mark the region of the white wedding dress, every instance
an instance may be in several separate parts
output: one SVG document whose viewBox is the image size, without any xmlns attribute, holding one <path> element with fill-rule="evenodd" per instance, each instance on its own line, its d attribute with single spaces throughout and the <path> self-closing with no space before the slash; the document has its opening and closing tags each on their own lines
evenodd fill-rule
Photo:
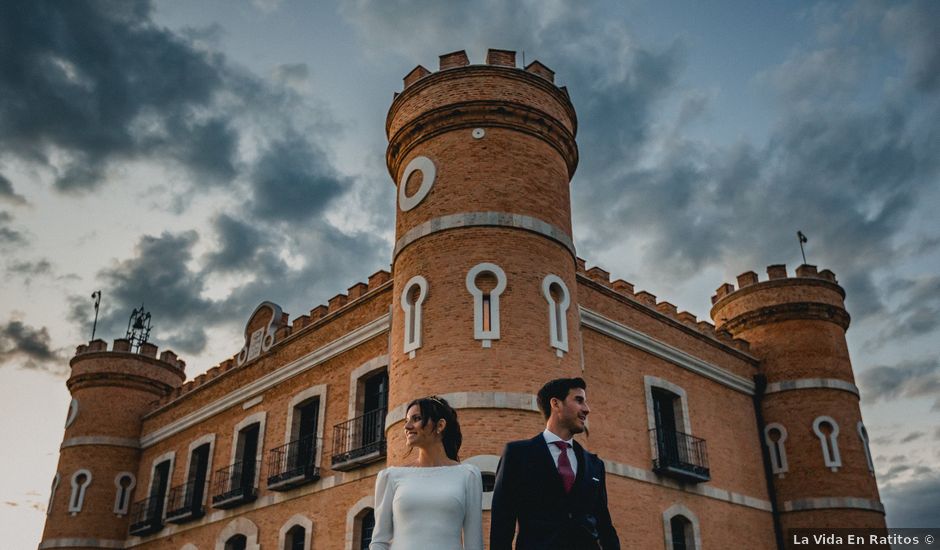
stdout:
<svg viewBox="0 0 940 550">
<path fill-rule="evenodd" d="M 459 464 L 454 466 L 431 467 L 390 467 L 378 473 L 375 492 L 375 523 L 370 550 L 483 550 L 482 515 L 482 488 L 481 473 L 477 467 L 469 464 Z"/>
</svg>

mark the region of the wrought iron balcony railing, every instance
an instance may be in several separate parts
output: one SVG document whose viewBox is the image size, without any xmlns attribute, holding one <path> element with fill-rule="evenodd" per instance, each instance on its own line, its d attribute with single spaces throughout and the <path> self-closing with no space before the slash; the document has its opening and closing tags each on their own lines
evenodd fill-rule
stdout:
<svg viewBox="0 0 940 550">
<path fill-rule="evenodd" d="M 653 461 L 653 470 L 661 475 L 665 475 L 696 483 L 710 480 L 710 474 L 705 440 L 674 430 L 657 427 L 650 430 L 651 444 L 656 451 L 656 455 Z"/>
<path fill-rule="evenodd" d="M 167 505 L 167 514 L 166 521 L 174 523 L 181 523 L 199 518 L 204 515 L 203 497 L 205 485 L 205 482 L 197 483 L 197 480 L 193 479 L 183 484 L 170 489 Z"/>
<path fill-rule="evenodd" d="M 254 501 L 257 497 L 257 488 L 255 484 L 255 479 L 260 463 L 254 460 L 237 462 L 215 472 L 212 488 L 212 503 L 215 508 L 230 508 L 244 503 Z"/>
<path fill-rule="evenodd" d="M 384 428 L 384 424 L 387 408 L 381 408 L 366 413 L 358 417 L 334 426 L 333 441 L 332 469 L 343 471 L 382 459 L 386 453 L 386 442 Z"/>
<path fill-rule="evenodd" d="M 282 491 L 318 480 L 320 476 L 319 469 L 316 463 L 317 439 L 313 434 L 295 440 L 270 451 L 268 462 L 268 489 Z"/>
<path fill-rule="evenodd" d="M 163 499 L 163 495 L 156 495 L 133 503 L 131 507 L 129 534 L 140 536 L 154 533 L 162 529 Z"/>
</svg>

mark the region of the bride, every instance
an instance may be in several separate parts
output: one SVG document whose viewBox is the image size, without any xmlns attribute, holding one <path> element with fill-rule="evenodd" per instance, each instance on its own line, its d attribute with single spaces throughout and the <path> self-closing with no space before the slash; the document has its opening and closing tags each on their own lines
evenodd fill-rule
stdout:
<svg viewBox="0 0 940 550">
<path fill-rule="evenodd" d="M 412 467 L 390 467 L 378 473 L 375 492 L 375 526 L 369 550 L 408 550 L 423 549 L 446 550 L 483 550 L 482 517 L 482 488 L 481 473 L 474 465 L 458 463 L 458 451 L 463 441 L 456 411 L 442 398 L 431 396 L 412 401 L 407 408 L 404 428 L 409 455 L 417 448 L 417 457 Z"/>
</svg>

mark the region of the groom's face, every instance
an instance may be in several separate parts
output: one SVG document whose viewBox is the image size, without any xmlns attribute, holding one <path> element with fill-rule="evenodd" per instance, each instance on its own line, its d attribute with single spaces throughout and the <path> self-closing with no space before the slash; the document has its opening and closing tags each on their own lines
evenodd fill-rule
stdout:
<svg viewBox="0 0 940 550">
<path fill-rule="evenodd" d="M 590 408 L 587 403 L 585 390 L 580 388 L 574 388 L 569 390 L 568 396 L 563 401 L 559 402 L 558 414 L 559 416 L 559 423 L 570 430 L 574 434 L 585 432 L 585 421 L 587 416 L 590 412 Z"/>
</svg>

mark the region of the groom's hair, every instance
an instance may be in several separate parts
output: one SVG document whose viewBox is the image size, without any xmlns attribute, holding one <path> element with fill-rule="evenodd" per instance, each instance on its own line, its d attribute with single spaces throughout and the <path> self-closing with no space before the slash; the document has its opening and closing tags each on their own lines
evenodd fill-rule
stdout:
<svg viewBox="0 0 940 550">
<path fill-rule="evenodd" d="M 538 405 L 546 420 L 551 416 L 551 399 L 554 398 L 564 401 L 567 397 L 571 389 L 577 388 L 586 390 L 586 382 L 580 377 L 574 378 L 561 378 L 548 381 L 538 392 L 537 397 Z"/>
</svg>

